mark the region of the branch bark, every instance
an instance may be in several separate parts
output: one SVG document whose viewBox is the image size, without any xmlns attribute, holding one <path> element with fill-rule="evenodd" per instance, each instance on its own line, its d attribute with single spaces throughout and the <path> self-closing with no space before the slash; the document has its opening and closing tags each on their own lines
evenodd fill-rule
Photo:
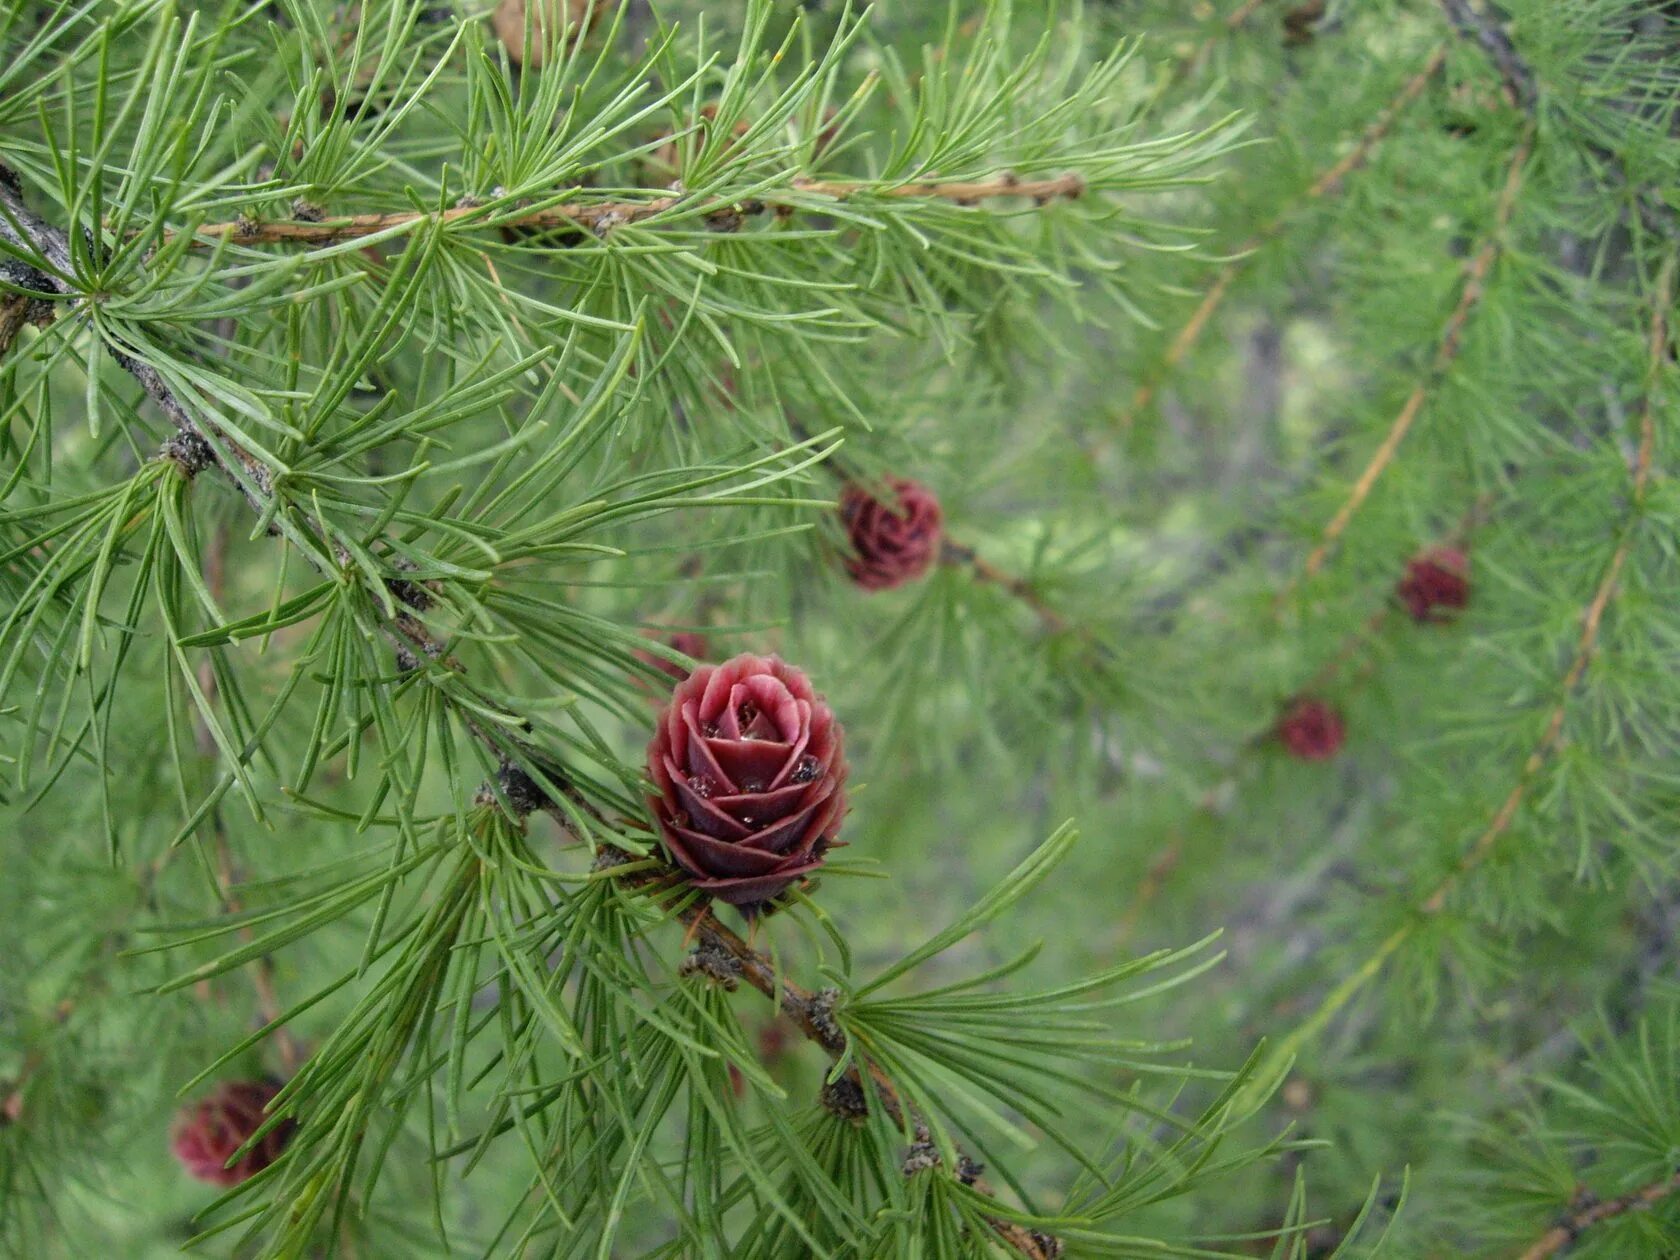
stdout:
<svg viewBox="0 0 1680 1260">
<path fill-rule="evenodd" d="M 43 323 L 50 322 L 52 315 L 50 306 L 22 294 L 0 295 L 0 357 L 4 357 L 9 351 L 25 325 L 31 322 Z"/>
<path fill-rule="evenodd" d="M 314 220 L 239 220 L 203 225 L 191 233 L 198 242 L 226 239 L 242 244 L 283 244 L 324 245 L 363 238 L 405 226 L 427 224 L 536 229 L 578 228 L 603 235 L 618 227 L 643 222 L 679 209 L 699 211 L 715 231 L 739 230 L 746 218 L 768 212 L 787 213 L 821 206 L 818 200 L 845 201 L 866 195 L 890 199 L 935 199 L 966 205 L 1003 198 L 1029 199 L 1041 206 L 1060 199 L 1076 199 L 1086 191 L 1086 180 L 1076 172 L 1048 179 L 1026 180 L 1007 174 L 988 181 L 922 181 L 886 186 L 869 183 L 794 179 L 780 192 L 773 191 L 748 200 L 712 199 L 698 202 L 681 193 L 639 201 L 569 202 L 522 214 L 494 215 L 473 201 L 438 212 L 405 211 Z"/>
</svg>

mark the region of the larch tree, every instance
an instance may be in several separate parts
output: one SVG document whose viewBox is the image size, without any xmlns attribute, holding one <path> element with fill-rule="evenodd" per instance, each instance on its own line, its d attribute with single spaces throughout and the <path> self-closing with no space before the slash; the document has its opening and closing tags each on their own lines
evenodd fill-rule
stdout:
<svg viewBox="0 0 1680 1260">
<path fill-rule="evenodd" d="M 1680 1253 L 1679 548 L 1680 5 L 1650 0 L 881 0 L 875 7 L 782 0 L 9 0 L 0 9 L 0 923 L 0 1250 L 20 1256 L 577 1257 L 1664 1257 Z"/>
</svg>

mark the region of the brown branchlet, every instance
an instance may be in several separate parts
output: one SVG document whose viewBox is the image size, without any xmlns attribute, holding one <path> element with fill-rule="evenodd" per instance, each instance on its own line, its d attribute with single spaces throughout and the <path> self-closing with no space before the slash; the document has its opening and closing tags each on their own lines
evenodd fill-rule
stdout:
<svg viewBox="0 0 1680 1260">
<path fill-rule="evenodd" d="M 820 1094 L 820 1102 L 824 1109 L 841 1119 L 860 1124 L 868 1114 L 868 1108 L 863 1089 L 857 1080 L 849 1074 L 824 1084 Z"/>
<path fill-rule="evenodd" d="M 678 970 L 679 977 L 702 976 L 727 991 L 733 992 L 739 988 L 742 968 L 740 962 L 714 942 L 702 941 L 685 957 Z"/>
</svg>

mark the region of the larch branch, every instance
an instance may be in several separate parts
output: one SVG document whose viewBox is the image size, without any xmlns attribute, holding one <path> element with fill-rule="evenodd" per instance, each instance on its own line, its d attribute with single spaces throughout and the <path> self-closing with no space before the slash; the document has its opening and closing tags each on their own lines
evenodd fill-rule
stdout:
<svg viewBox="0 0 1680 1260">
<path fill-rule="evenodd" d="M 610 846 L 602 846 L 596 869 L 613 877 L 620 886 L 644 893 L 664 904 L 678 903 L 677 918 L 686 925 L 700 949 L 729 958 L 731 971 L 772 1002 L 805 1036 L 836 1061 L 848 1052 L 849 1040 L 833 1017 L 834 992 L 807 990 L 778 971 L 772 961 L 712 914 L 709 901 L 688 899 L 680 873 L 669 867 L 650 869 L 629 854 Z M 917 1133 L 926 1129 L 885 1073 L 854 1050 L 854 1062 L 846 1077 L 861 1088 L 866 1073 L 873 1091 L 894 1122 Z M 1055 1260 L 1062 1250 L 1059 1239 L 999 1218 L 988 1218 L 988 1224 L 1003 1242 L 1028 1260 Z M 965 1179 L 978 1192 L 991 1198 L 996 1193 L 980 1177 Z M 547 810 L 564 828 L 572 825 L 561 811 Z"/>
<path fill-rule="evenodd" d="M 24 281 L 31 290 L 67 299 L 72 307 L 87 300 L 73 285 L 76 269 L 66 233 L 32 213 L 25 202 L 21 183 L 14 172 L 0 163 L 0 239 L 43 260 L 49 270 L 28 267 Z M 132 376 L 183 437 L 203 448 L 203 463 L 219 463 L 206 437 L 211 436 L 237 460 L 242 476 L 230 473 L 237 487 L 259 514 L 266 508 L 263 492 L 270 482 L 267 468 L 235 441 L 208 422 L 200 423 L 154 367 L 113 346 L 112 358 Z M 51 322 L 62 303 L 33 298 L 29 318 L 39 323 Z M 190 473 L 198 470 L 179 458 L 175 460 Z"/>
<path fill-rule="evenodd" d="M 1631 1212 L 1648 1211 L 1672 1194 L 1680 1191 L 1680 1170 L 1636 1190 L 1610 1199 L 1599 1200 L 1589 1192 L 1580 1196 L 1576 1207 L 1521 1253 L 1519 1260 L 1545 1260 L 1565 1250 L 1586 1231 L 1601 1222 Z"/>
<path fill-rule="evenodd" d="M 1675 272 L 1675 255 L 1670 255 L 1659 275 L 1648 339 L 1648 372 L 1640 419 L 1638 443 L 1631 472 L 1631 500 L 1628 520 L 1584 613 L 1575 651 L 1561 685 L 1561 693 L 1517 781 L 1492 820 L 1455 867 L 1421 906 L 1427 913 L 1439 912 L 1456 881 L 1484 861 L 1513 820 L 1529 789 L 1560 740 L 1570 698 L 1584 676 L 1596 648 L 1604 618 L 1632 547 L 1638 515 L 1643 507 L 1651 475 L 1655 442 L 1655 412 L 1660 391 L 1659 380 L 1671 333 L 1669 322 Z"/>
<path fill-rule="evenodd" d="M 1631 471 L 1631 501 L 1627 522 L 1603 574 L 1582 614 L 1582 626 L 1571 662 L 1560 683 L 1561 694 L 1548 716 L 1540 737 L 1523 766 L 1516 783 L 1484 829 L 1448 873 L 1416 906 L 1417 914 L 1393 930 L 1361 964 L 1332 990 L 1305 1021 L 1275 1043 L 1254 1079 L 1268 1083 L 1304 1044 L 1325 1028 L 1336 1013 L 1379 973 L 1390 957 L 1419 930 L 1428 917 L 1441 913 L 1452 890 L 1488 858 L 1514 819 L 1540 771 L 1559 743 L 1569 700 L 1585 674 L 1595 650 L 1604 617 L 1632 546 L 1634 529 L 1646 495 L 1654 458 L 1656 411 L 1661 390 L 1661 375 L 1673 332 L 1670 322 L 1677 256 L 1671 253 L 1658 275 L 1649 329 L 1647 381 L 1640 417 L 1638 445 Z"/>
<path fill-rule="evenodd" d="M 835 1058 L 847 1049 L 844 1034 L 827 1015 L 831 999 L 805 990 L 779 974 L 772 962 L 712 915 L 708 903 L 686 905 L 678 914 L 702 943 L 733 958 L 747 982 L 774 1001 L 809 1038 Z M 0 233 L 71 275 L 68 242 L 63 232 L 28 212 L 15 179 L 0 167 L 0 202 L 21 227 L 21 232 L 0 215 Z M 447 645 L 429 632 L 414 613 L 423 610 L 428 597 L 414 589 L 390 617 L 375 600 L 381 629 L 396 651 L 461 672 L 460 664 L 447 656 Z M 155 369 L 125 355 L 119 360 L 184 435 L 203 442 L 202 433 L 188 406 L 172 392 Z M 466 716 L 464 725 L 496 758 L 506 758 L 510 743 L 531 766 L 558 783 L 566 781 L 561 767 L 539 749 L 514 737 L 497 738 L 480 721 Z M 1001 1241 L 1029 1260 L 1055 1260 L 1062 1250 L 1059 1240 L 1000 1218 L 988 1222 Z M 634 870 L 619 878 L 625 886 L 650 891 L 656 886 L 669 892 L 680 892 L 680 878 L 672 868 Z M 911 1115 L 886 1076 L 871 1064 L 868 1070 L 883 1104 L 901 1118 Z M 258 491 L 243 487 L 254 508 L 266 515 L 275 509 L 268 480 L 257 478 Z M 569 830 L 575 829 L 572 816 L 538 792 L 530 808 L 542 808 Z M 330 540 L 314 535 L 327 551 L 305 550 L 305 558 L 314 568 L 332 577 L 322 556 L 330 553 Z M 612 821 L 579 796 L 568 794 L 569 801 L 611 829 Z M 43 275 L 50 291 L 73 297 L 68 282 Z M 250 458 L 228 435 L 218 434 L 240 459 Z M 602 852 L 609 859 L 628 856 L 604 845 Z M 992 1192 L 979 1181 L 969 1183 L 984 1195 Z"/>
<path fill-rule="evenodd" d="M 1140 880 L 1127 909 L 1121 914 L 1113 940 L 1116 947 L 1125 944 L 1135 931 L 1144 912 L 1180 864 L 1185 851 L 1187 823 L 1179 823 Z M 1358 628 L 1346 634 L 1336 649 L 1293 694 L 1304 695 L 1315 693 L 1333 681 L 1343 668 L 1358 659 L 1396 613 L 1392 598 L 1374 610 Z M 1482 495 L 1448 532 L 1438 537 L 1433 545 L 1463 546 L 1483 520 L 1492 501 L 1491 495 Z M 1219 799 L 1240 781 L 1234 770 L 1200 795 L 1189 814 L 1216 817 Z M 1244 756 L 1265 746 L 1271 727 L 1247 740 L 1240 750 Z M 1372 667 L 1368 657 L 1360 673 L 1363 677 Z"/>
<path fill-rule="evenodd" d="M 195 241 L 226 239 L 241 244 L 329 245 L 411 226 L 464 224 L 484 228 L 557 229 L 571 227 L 602 234 L 621 226 L 639 223 L 682 209 L 708 217 L 716 230 L 736 230 L 747 216 L 773 211 L 788 212 L 820 206 L 821 200 L 846 201 L 864 197 L 940 200 L 965 205 L 1006 198 L 1030 200 L 1039 205 L 1080 196 L 1087 190 L 1084 176 L 1071 173 L 1051 178 L 1026 180 L 1007 174 L 985 181 L 915 181 L 895 185 L 853 181 L 823 181 L 795 177 L 783 190 L 761 193 L 747 200 L 695 199 L 679 193 L 639 201 L 625 200 L 569 202 L 524 213 L 496 214 L 473 202 L 438 211 L 404 211 L 311 220 L 270 220 L 244 219 L 204 225 L 192 231 Z"/>
<path fill-rule="evenodd" d="M 1408 106 L 1415 101 L 1446 62 L 1447 45 L 1438 46 L 1423 66 L 1384 107 L 1346 154 L 1321 172 L 1302 195 L 1235 249 L 1237 256 L 1222 266 L 1190 317 L 1171 340 L 1158 365 L 1136 389 L 1117 422 L 1122 430 L 1129 429 L 1157 394 L 1162 385 L 1197 343 L 1226 297 L 1234 281 L 1259 249 L 1282 233 L 1301 206 L 1317 202 L 1339 191 L 1345 178 L 1367 162 Z"/>
<path fill-rule="evenodd" d="M 939 560 L 943 564 L 968 570 L 978 581 L 998 588 L 1030 609 L 1048 631 L 1059 634 L 1075 629 L 1068 619 L 1045 600 L 1028 580 L 999 568 L 987 561 L 972 547 L 947 540 L 941 546 Z M 1088 632 L 1081 629 L 1077 632 L 1089 641 L 1095 642 Z"/>
<path fill-rule="evenodd" d="M 1444 327 L 1427 375 L 1413 389 L 1347 496 L 1326 526 L 1304 565 L 1305 578 L 1318 574 L 1331 550 L 1391 463 L 1430 395 L 1461 353 L 1465 328 L 1484 295 L 1489 274 L 1504 246 L 1505 232 L 1513 214 L 1528 160 L 1533 152 L 1535 129 L 1529 124 L 1514 153 L 1495 209 L 1494 222 L 1480 248 L 1465 269 L 1460 296 Z"/>
<path fill-rule="evenodd" d="M 1484 0 L 1488 11 L 1476 8 L 1476 0 L 1441 0 L 1443 9 L 1456 29 L 1483 49 L 1499 75 L 1506 98 L 1532 116 L 1538 107 L 1540 80 L 1512 40 L 1493 0 Z M 1633 210 L 1646 229 L 1659 236 L 1672 237 L 1680 233 L 1680 214 L 1664 200 L 1660 187 L 1632 185 L 1622 155 L 1589 132 L 1579 132 L 1570 138 L 1614 171 L 1620 182 L 1627 186 Z"/>
</svg>

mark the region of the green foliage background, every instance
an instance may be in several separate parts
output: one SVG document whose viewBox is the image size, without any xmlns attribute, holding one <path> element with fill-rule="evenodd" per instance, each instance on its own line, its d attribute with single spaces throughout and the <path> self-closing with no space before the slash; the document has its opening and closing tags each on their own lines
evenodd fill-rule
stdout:
<svg viewBox="0 0 1680 1260">
<path fill-rule="evenodd" d="M 1680 1173 L 1673 758 L 1680 733 L 1674 280 L 1680 237 L 1680 14 L 1651 0 L 1096 5 L 659 5 L 633 5 L 541 75 L 511 71 L 478 4 L 11 3 L 0 27 L 0 153 L 36 214 L 69 231 L 82 296 L 0 358 L 0 730 L 4 731 L 0 983 L 0 1244 L 18 1255 L 175 1255 L 213 1197 L 167 1157 L 169 1119 L 193 1079 L 278 1070 L 277 1045 L 243 1040 L 262 1022 L 218 847 L 259 933 L 307 925 L 265 949 L 283 1009 L 347 974 L 348 983 L 285 1021 L 302 1048 L 349 1047 L 303 1103 L 307 1151 L 223 1209 L 208 1254 L 432 1255 L 980 1255 L 1002 1246 L 950 1176 L 889 1193 L 903 1135 L 832 1136 L 814 1102 L 829 1061 L 752 994 L 675 980 L 684 933 L 613 908 L 582 844 L 540 814 L 525 833 L 472 802 L 500 752 L 565 769 L 585 839 L 636 847 L 638 763 L 661 683 L 634 655 L 650 636 L 703 627 L 718 656 L 771 649 L 806 668 L 846 725 L 856 788 L 846 840 L 807 904 L 762 923 L 753 940 L 805 986 L 860 987 L 1040 854 L 1066 855 L 1017 905 L 935 957 L 850 1028 L 932 1051 L 917 1072 L 1001 1195 L 1081 1254 L 1274 1254 L 1521 1255 L 1555 1223 Z M 466 1163 L 436 1158 L 506 1114 L 496 1046 L 529 1052 L 526 1093 L 567 1089 L 567 1039 L 600 1000 L 585 1037 L 603 1079 L 628 1081 L 667 1018 L 728 1058 L 684 1060 L 681 1106 L 623 1122 L 646 1149 L 590 1152 L 560 1104 Z M 841 480 L 892 472 L 933 486 L 960 554 L 910 589 L 866 597 L 845 579 L 832 503 Z M 376 1096 L 350 1087 L 399 1016 L 375 1001 L 385 920 L 483 976 L 449 983 Z M 1051 989 L 1223 931 L 1221 939 L 1092 1011 L 1004 996 L 982 1021 L 907 997 L 1035 955 L 987 993 Z M 240 236 L 189 250 L 190 226 L 455 208 L 470 194 L 483 220 L 297 248 Z M 868 1205 L 855 1237 L 800 1238 L 762 1200 L 764 1178 L 806 1192 L 787 1151 L 863 1150 L 832 1182 Z M 125 367 L 133 357 L 259 460 L 188 480 L 154 455 L 172 428 Z M 595 233 L 502 226 L 549 202 L 648 200 L 669 181 L 660 148 L 677 131 L 686 202 L 671 216 Z M 1467 537 L 1474 597 L 1450 624 L 1414 625 L 1392 602 L 1408 555 Z M 1568 1255 L 1661 1257 L 1680 1251 L 1680 1195 L 1654 1195 L 1569 1239 Z M 1087 192 L 1046 204 L 891 197 L 895 181 L 995 177 L 1083 175 Z M 1351 734 L 1334 761 L 1292 762 L 1268 734 L 1284 700 L 1307 688 L 1339 706 Z M 465 834 L 511 883 L 485 887 L 483 936 L 450 941 L 433 918 Z M 424 621 L 467 668 L 400 672 L 380 631 L 405 615 L 391 582 L 428 582 Z M 367 1101 L 380 1178 L 331 1121 Z M 834 203 L 789 187 L 804 172 L 869 186 Z M 344 1219 L 297 1224 L 327 1186 L 350 1186 Z M 574 898 L 568 946 L 539 932 L 550 896 Z M 780 196 L 794 212 L 718 218 L 707 208 Z M 455 1058 L 450 1038 L 485 1011 L 502 1022 Z M 307 917 L 360 878 L 370 891 L 327 922 Z M 553 1010 L 514 978 L 557 968 Z M 1350 501 L 1320 571 L 1307 560 Z M 1173 345 L 1215 285 L 1206 326 Z M 555 960 L 614 958 L 583 977 Z M 333 1042 L 362 1017 L 370 1043 Z"/>
</svg>

